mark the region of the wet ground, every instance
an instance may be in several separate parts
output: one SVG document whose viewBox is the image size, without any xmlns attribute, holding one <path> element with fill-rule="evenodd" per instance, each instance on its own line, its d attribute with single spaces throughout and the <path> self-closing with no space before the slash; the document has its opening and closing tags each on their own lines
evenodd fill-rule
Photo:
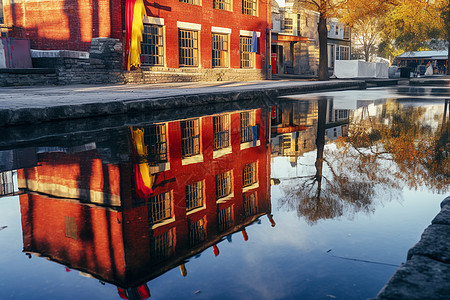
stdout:
<svg viewBox="0 0 450 300">
<path fill-rule="evenodd" d="M 449 141 L 448 136 L 449 88 L 399 87 L 325 93 L 286 97 L 263 103 L 252 101 L 142 115 L 127 115 L 11 128 L 0 131 L 0 177 L 1 181 L 0 218 L 0 299 L 145 299 L 149 297 L 157 299 L 363 299 L 374 297 L 405 259 L 407 252 L 440 209 L 439 204 L 449 193 Z"/>
</svg>

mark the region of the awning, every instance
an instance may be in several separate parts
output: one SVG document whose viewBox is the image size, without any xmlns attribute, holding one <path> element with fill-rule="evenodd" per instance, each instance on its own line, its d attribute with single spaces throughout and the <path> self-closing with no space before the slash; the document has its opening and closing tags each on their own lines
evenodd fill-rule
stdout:
<svg viewBox="0 0 450 300">
<path fill-rule="evenodd" d="M 299 36 L 287 35 L 278 34 L 278 35 L 277 39 L 273 39 L 272 42 L 308 42 L 308 38 L 306 37 Z"/>
<path fill-rule="evenodd" d="M 275 134 L 280 134 L 296 132 L 300 131 L 304 131 L 308 129 L 308 127 L 306 126 L 298 125 L 294 125 L 296 126 L 279 127 L 275 127 L 271 129 L 271 132 Z"/>
</svg>

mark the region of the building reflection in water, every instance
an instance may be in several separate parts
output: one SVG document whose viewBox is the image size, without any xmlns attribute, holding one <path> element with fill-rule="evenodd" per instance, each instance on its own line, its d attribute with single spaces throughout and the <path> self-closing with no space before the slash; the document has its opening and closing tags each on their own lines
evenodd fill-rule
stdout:
<svg viewBox="0 0 450 300">
<path fill-rule="evenodd" d="M 449 107 L 448 102 L 422 107 L 417 107 L 408 102 L 389 99 L 384 101 L 370 102 L 358 101 L 358 108 L 353 111 L 333 108 L 333 99 L 322 97 L 314 101 L 286 101 L 280 104 L 278 114 L 272 113 L 272 132 L 279 135 L 272 136 L 272 154 L 282 156 L 290 156 L 292 166 L 297 166 L 298 158 L 307 152 L 316 151 L 314 166 L 302 165 L 300 173 L 295 177 L 285 178 L 282 188 L 284 195 L 280 201 L 280 206 L 295 211 L 310 224 L 315 224 L 318 220 L 335 218 L 345 215 L 350 218 L 357 212 L 371 213 L 375 208 L 374 199 L 383 199 L 387 201 L 400 197 L 403 188 L 418 189 L 423 185 L 438 193 L 445 193 L 449 188 L 449 175 L 448 113 Z M 335 147 L 324 147 L 331 141 L 335 143 Z"/>
<path fill-rule="evenodd" d="M 219 242 L 224 239 L 231 241 L 231 234 L 240 231 L 244 240 L 252 239 L 244 229 L 265 214 L 275 227 L 271 214 L 270 191 L 270 156 L 288 156 L 292 166 L 302 170 L 298 177 L 280 178 L 283 195 L 278 204 L 294 211 L 309 224 L 325 219 L 362 212 L 369 213 L 375 209 L 374 199 L 393 199 L 405 187 L 416 189 L 423 185 L 439 193 L 448 192 L 449 156 L 448 132 L 449 104 L 417 107 L 396 100 L 357 102 L 356 110 L 340 107 L 330 97 L 306 101 L 285 99 L 268 109 L 261 108 L 204 115 L 198 117 L 158 122 L 149 122 L 118 129 L 116 134 L 80 139 L 82 146 L 60 147 L 35 147 L 26 149 L 28 159 L 17 165 L 0 166 L 0 172 L 11 172 L 21 166 L 17 172 L 22 220 L 24 251 L 29 255 L 44 256 L 88 276 L 117 285 L 120 298 L 143 299 L 150 297 L 148 281 L 178 266 L 182 276 L 189 276 L 188 259 L 207 249 L 216 255 L 220 255 Z M 296 164 L 308 151 L 316 154 L 310 166 Z M 6 175 L 4 195 L 17 192 Z M 21 158 L 20 153 L 4 151 L 0 155 Z"/>
<path fill-rule="evenodd" d="M 116 144 L 101 149 L 95 142 L 69 148 L 51 147 L 36 148 L 37 164 L 17 171 L 19 189 L 24 193 L 20 197 L 24 250 L 29 255 L 43 256 L 90 276 L 117 286 L 120 297 L 131 299 L 145 299 L 151 296 L 146 282 L 179 265 L 183 277 L 189 273 L 185 261 L 210 247 L 216 256 L 220 253 L 218 242 L 234 233 L 241 230 L 244 241 L 250 238 L 244 228 L 265 214 L 275 226 L 271 215 L 270 190 L 269 110 L 258 108 L 180 120 L 132 126 L 118 132 L 115 138 Z M 104 152 L 114 152 L 115 161 L 105 161 Z"/>
</svg>

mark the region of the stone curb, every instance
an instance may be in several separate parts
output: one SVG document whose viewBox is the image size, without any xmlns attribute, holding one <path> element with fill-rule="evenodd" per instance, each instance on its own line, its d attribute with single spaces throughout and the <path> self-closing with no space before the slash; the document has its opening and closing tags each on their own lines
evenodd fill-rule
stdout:
<svg viewBox="0 0 450 300">
<path fill-rule="evenodd" d="M 433 220 L 431 225 L 427 227 L 421 237 L 420 241 L 408 251 L 407 262 L 401 265 L 393 275 L 388 282 L 373 300 L 396 299 L 450 299 L 450 196 L 441 201 L 441 210 Z"/>
<path fill-rule="evenodd" d="M 274 88 L 266 88 L 244 89 L 241 91 L 232 91 L 217 93 L 207 93 L 180 95 L 168 97 L 156 98 L 151 97 L 132 100 L 119 100 L 107 102 L 83 104 L 52 106 L 44 108 L 28 108 L 24 107 L 16 109 L 4 109 L 0 110 L 0 126 L 4 127 L 6 126 L 34 124 L 44 122 L 111 115 L 169 109 L 237 101 L 243 101 L 257 98 L 270 100 L 280 96 L 329 90 L 358 89 L 362 89 L 366 88 L 366 83 L 362 81 L 351 81 L 347 82 L 331 82 L 316 84 L 310 84 L 299 86 L 293 86 Z"/>
<path fill-rule="evenodd" d="M 410 79 L 409 84 L 415 86 L 419 85 L 420 86 L 450 86 L 450 78 L 446 77 L 448 78 L 418 78 Z"/>
</svg>

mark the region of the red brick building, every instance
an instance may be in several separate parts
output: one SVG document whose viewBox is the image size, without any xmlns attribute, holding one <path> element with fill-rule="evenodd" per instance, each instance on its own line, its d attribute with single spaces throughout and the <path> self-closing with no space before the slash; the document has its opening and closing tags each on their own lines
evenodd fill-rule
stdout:
<svg viewBox="0 0 450 300">
<path fill-rule="evenodd" d="M 140 57 L 142 62 L 142 71 L 146 73 L 148 82 L 161 81 L 174 81 L 160 76 L 165 74 L 173 79 L 183 77 L 187 80 L 210 80 L 259 79 L 265 77 L 267 41 L 267 30 L 270 23 L 270 7 L 264 0 L 167 0 L 160 2 L 148 0 L 95 0 L 91 1 L 79 0 L 58 0 L 52 1 L 41 0 L 21 1 L 3 1 L 3 15 L 8 37 L 31 39 L 31 49 L 42 50 L 58 50 L 89 51 L 92 38 L 113 38 L 123 43 L 124 61 L 123 68 L 128 69 L 130 41 L 141 39 L 132 32 L 143 28 L 142 52 Z M 132 11 L 140 2 L 144 6 L 145 15 L 140 23 L 140 16 Z M 158 71 L 157 77 L 151 75 Z M 130 79 L 138 76 L 129 75 Z"/>
<path fill-rule="evenodd" d="M 143 145 L 132 135 L 122 137 L 128 141 L 130 160 L 119 163 L 104 163 L 94 146 L 79 153 L 72 150 L 61 153 L 38 153 L 39 166 L 18 170 L 19 188 L 26 193 L 20 197 L 24 247 L 24 251 L 43 256 L 123 288 L 141 285 L 147 281 L 181 264 L 188 258 L 212 246 L 216 252 L 216 244 L 226 235 L 242 230 L 261 216 L 270 212 L 270 149 L 268 145 L 268 112 L 262 108 L 140 126 L 131 128 L 132 132 L 143 132 Z M 150 194 L 140 197 L 139 177 L 140 165 L 146 165 L 152 181 Z M 138 155 L 140 145 L 146 152 L 146 156 Z M 244 230 L 243 239 L 248 238 Z"/>
</svg>

